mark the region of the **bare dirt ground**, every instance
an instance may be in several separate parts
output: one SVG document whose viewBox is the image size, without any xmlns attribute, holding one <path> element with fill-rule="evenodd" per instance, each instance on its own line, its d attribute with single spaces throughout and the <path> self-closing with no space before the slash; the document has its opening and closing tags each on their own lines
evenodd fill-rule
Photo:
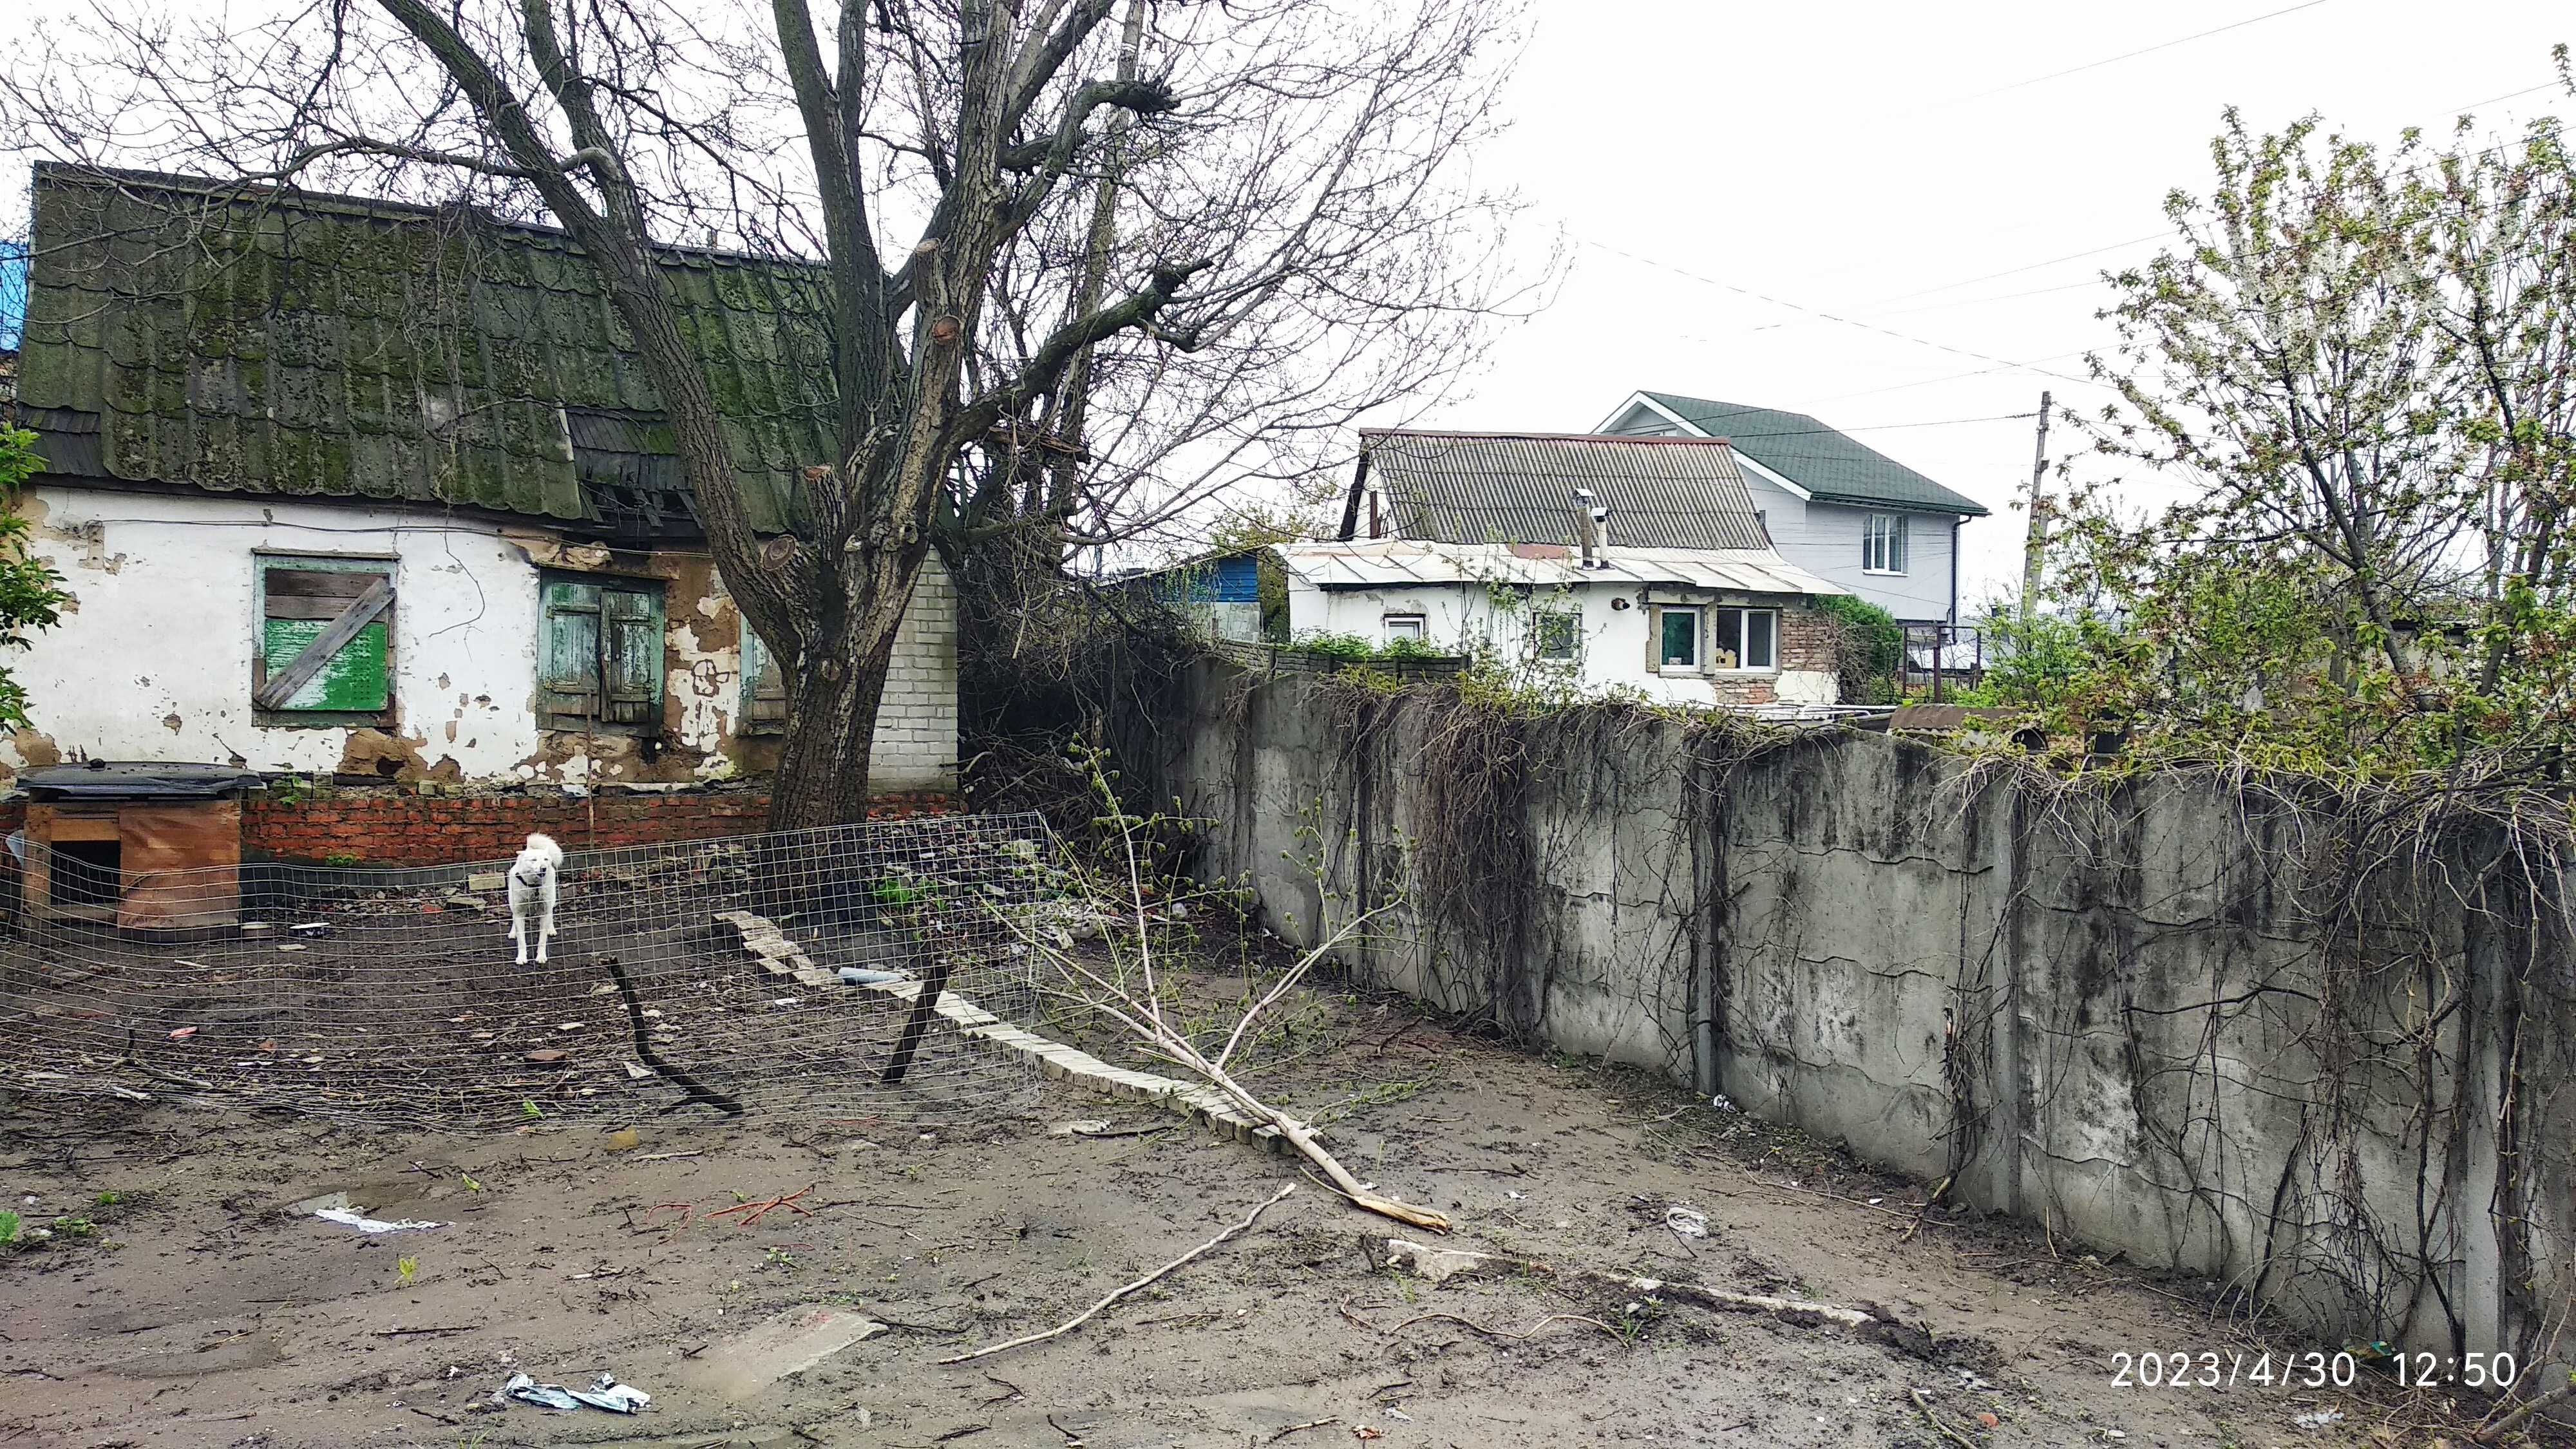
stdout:
<svg viewBox="0 0 2576 1449">
<path fill-rule="evenodd" d="M 1391 1230 L 1311 1183 L 1292 1160 L 1211 1138 L 1129 1101 L 1033 1087 L 1024 1110 L 953 1118 L 925 1136 L 890 1119 L 702 1121 L 681 1113 L 618 1124 L 544 1122 L 484 1135 L 397 1134 L 162 1106 L 20 1097 L 0 1117 L 0 1201 L 57 1236 L 0 1260 L 0 1445 L 114 1446 L 856 1445 L 1140 1449 L 1150 1446 L 1910 1445 L 1914 1446 L 2431 1444 L 2439 1422 L 2480 1408 L 2366 1383 L 2351 1390 L 2115 1388 L 2114 1352 L 2313 1348 L 2211 1322 L 2196 1289 L 2090 1261 L 2024 1227 L 1917 1210 L 1921 1188 L 1856 1171 L 1829 1150 L 1640 1078 L 1482 1042 L 1379 998 L 1325 991 L 1295 1001 L 1252 1058 L 1251 1081 L 1327 1119 L 1345 1162 L 1383 1188 L 1453 1215 L 1451 1246 L 1871 1307 L 1905 1326 L 1876 1336 L 1764 1314 L 1715 1315 L 1635 1295 L 1583 1296 L 1529 1274 L 1426 1283 L 1368 1263 L 1358 1239 Z M 1065 1337 L 952 1367 L 937 1358 L 1050 1326 L 1211 1237 L 1290 1181 L 1301 1187 L 1247 1232 Z M 578 1388 L 605 1371 L 656 1396 L 640 1417 L 488 1402 L 513 1370 Z M 806 1307 L 888 1326 L 774 1382 L 770 1372 L 811 1356 L 763 1344 L 761 1324 Z M 445 1226 L 372 1238 L 283 1208 L 343 1189 L 379 1217 L 433 1219 Z M 1675 1204 L 1706 1214 L 1705 1239 L 1665 1226 Z M 1116 1136 L 1059 1136 L 1054 1123 L 1106 1118 Z M 1212 1003 L 1240 985 L 1214 971 L 1191 982 Z M 804 1189 L 789 1207 L 723 1213 Z"/>
</svg>

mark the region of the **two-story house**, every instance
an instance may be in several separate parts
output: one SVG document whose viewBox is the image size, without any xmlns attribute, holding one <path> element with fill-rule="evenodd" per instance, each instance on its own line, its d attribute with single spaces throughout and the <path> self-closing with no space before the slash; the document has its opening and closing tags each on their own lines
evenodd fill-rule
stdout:
<svg viewBox="0 0 2576 1449">
<path fill-rule="evenodd" d="M 1902 624 L 1958 623 L 1960 529 L 1991 510 L 1806 414 L 1641 390 L 1622 402 L 1595 431 L 1608 435 L 1725 438 L 1733 447 L 1771 546 L 1789 561 L 1886 610 Z"/>
</svg>

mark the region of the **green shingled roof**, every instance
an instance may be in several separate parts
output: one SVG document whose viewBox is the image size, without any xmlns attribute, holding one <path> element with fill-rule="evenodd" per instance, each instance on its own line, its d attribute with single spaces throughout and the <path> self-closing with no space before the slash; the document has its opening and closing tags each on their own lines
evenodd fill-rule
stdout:
<svg viewBox="0 0 2576 1449">
<path fill-rule="evenodd" d="M 259 494 L 452 504 L 567 521 L 599 516 L 584 496 L 574 439 L 609 419 L 639 455 L 675 452 L 657 397 L 590 264 L 563 233 L 450 210 L 48 165 L 35 171 L 31 280 L 19 399 L 38 428 L 63 439 L 54 472 Z M 674 249 L 664 263 L 682 329 L 702 354 L 757 523 L 766 532 L 786 527 L 796 470 L 832 456 L 830 386 L 818 273 L 801 265 Z"/>
<path fill-rule="evenodd" d="M 1820 500 L 1984 516 L 1991 510 L 1804 414 L 1648 391 L 1642 394 L 1709 436 L 1729 439 L 1737 452 L 1799 485 Z"/>
</svg>

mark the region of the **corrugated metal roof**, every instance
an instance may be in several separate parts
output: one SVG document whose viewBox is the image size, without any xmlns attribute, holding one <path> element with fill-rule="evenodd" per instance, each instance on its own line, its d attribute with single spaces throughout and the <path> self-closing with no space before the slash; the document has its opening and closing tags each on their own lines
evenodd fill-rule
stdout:
<svg viewBox="0 0 2576 1449">
<path fill-rule="evenodd" d="M 1361 433 L 1368 464 L 1394 512 L 1388 528 L 1395 537 L 1452 544 L 1515 542 L 1572 544 L 1578 541 L 1574 489 L 1589 488 L 1608 506 L 1610 542 L 1639 548 L 1758 549 L 1768 546 L 1742 474 L 1728 446 L 1718 441 L 1531 434 L 1476 434 L 1388 430 Z"/>
<path fill-rule="evenodd" d="M 68 472 L 252 493 L 449 503 L 564 520 L 600 517 L 584 493 L 574 445 L 660 460 L 672 452 L 655 393 L 589 262 L 563 233 L 464 213 L 159 175 L 43 165 L 36 168 L 32 272 L 20 401 L 65 425 L 41 428 Z M 672 249 L 663 269 L 683 333 L 699 349 L 758 528 L 782 531 L 793 507 L 795 470 L 833 456 L 831 389 L 820 274 L 806 264 Z"/>
<path fill-rule="evenodd" d="M 1544 556 L 1503 545 L 1460 545 L 1384 539 L 1278 545 L 1277 551 L 1294 579 L 1321 588 L 1375 588 L 1466 583 L 1553 588 L 1595 584 L 1621 588 L 1660 584 L 1710 591 L 1789 595 L 1839 595 L 1849 591 L 1796 566 L 1771 549 L 1662 549 L 1611 547 L 1598 568 L 1583 568 L 1578 555 Z"/>
<path fill-rule="evenodd" d="M 1976 516 L 1987 515 L 1991 510 L 1805 414 L 1648 391 L 1644 395 L 1712 438 L 1724 438 L 1747 457 L 1827 501 L 1891 506 Z"/>
</svg>

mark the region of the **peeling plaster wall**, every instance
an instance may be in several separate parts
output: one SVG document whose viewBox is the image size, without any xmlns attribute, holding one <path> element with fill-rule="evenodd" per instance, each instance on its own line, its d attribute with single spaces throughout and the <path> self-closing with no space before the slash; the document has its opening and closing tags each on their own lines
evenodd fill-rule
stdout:
<svg viewBox="0 0 2576 1449">
<path fill-rule="evenodd" d="M 761 773 L 775 767 L 776 736 L 741 734 L 740 615 L 703 552 L 630 553 L 562 539 L 538 529 L 496 528 L 416 510 L 39 487 L 26 497 L 34 551 L 62 572 L 74 603 L 13 667 L 31 695 L 31 727 L 0 743 L 0 766 L 12 771 L 80 754 L 90 758 L 232 762 L 255 769 L 464 783 L 687 783 Z M 255 720 L 250 702 L 255 602 L 253 554 L 384 556 L 395 560 L 394 727 L 278 727 Z M 543 731 L 536 714 L 540 566 L 665 581 L 664 719 L 658 736 Z M 943 570 L 932 560 L 897 645 L 898 676 L 889 682 L 872 784 L 882 791 L 954 790 L 957 753 L 954 602 Z"/>
<path fill-rule="evenodd" d="M 2320 1334 L 2387 1338 L 2436 1352 L 2526 1347 L 2576 1294 L 2576 946 L 2528 890 L 2473 916 L 2443 883 L 2479 878 L 2492 843 L 2448 838 L 2368 889 L 2396 895 L 2426 881 L 2421 916 L 2385 921 L 2399 953 L 2366 971 L 2325 953 L 2299 910 L 2302 828 L 2276 805 L 2205 782 L 2153 778 L 2063 810 L 2011 775 L 1978 778 L 1961 759 L 1882 735 L 1823 733 L 1730 764 L 1721 735 L 1693 737 L 1678 722 L 1605 710 L 1559 714 L 1523 730 L 1529 768 L 1501 820 L 1467 825 L 1491 898 L 1519 904 L 1517 933 L 1503 943 L 1422 898 L 1415 842 L 1456 851 L 1459 827 L 1431 815 L 1430 745 L 1444 723 L 1437 694 L 1335 700 L 1306 676 L 1265 681 L 1205 665 L 1161 787 L 1215 826 L 1202 868 L 1210 877 L 1248 877 L 1274 927 L 1309 941 L 1324 900 L 1293 862 L 1328 842 L 1330 887 L 1345 903 L 1411 894 L 1348 958 L 1362 974 L 1451 1011 L 1483 1014 L 1554 1047 L 1649 1068 L 1928 1183 L 1954 1173 L 1953 1199 L 2032 1220 L 2137 1262 L 2247 1287 Z M 2498 1152 L 2508 1040 L 2518 1043 L 2521 1145 Z M 2323 1033 L 2319 1003 L 2338 996 L 2360 1031 L 2348 1040 Z M 2524 1173 L 2519 1215 L 2494 1190 L 2508 1158 Z M 2519 1270 L 2505 1246 L 2519 1218 L 2528 1258 Z"/>
</svg>

